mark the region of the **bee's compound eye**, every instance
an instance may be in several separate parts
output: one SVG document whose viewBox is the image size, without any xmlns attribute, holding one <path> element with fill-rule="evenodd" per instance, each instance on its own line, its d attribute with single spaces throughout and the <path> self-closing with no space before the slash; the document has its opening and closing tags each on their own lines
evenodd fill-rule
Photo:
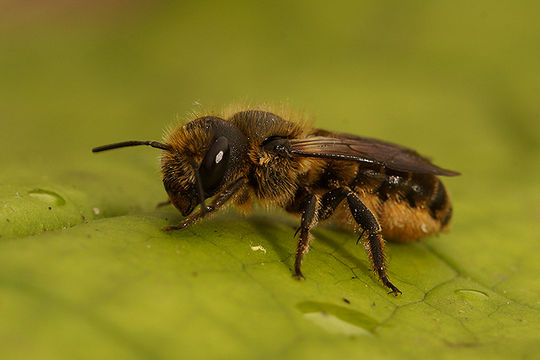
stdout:
<svg viewBox="0 0 540 360">
<path fill-rule="evenodd" d="M 215 141 L 207 152 L 200 166 L 199 171 L 203 188 L 207 196 L 212 196 L 217 188 L 221 183 L 225 174 L 229 158 L 230 148 L 228 139 L 223 136 L 216 139 Z"/>
</svg>

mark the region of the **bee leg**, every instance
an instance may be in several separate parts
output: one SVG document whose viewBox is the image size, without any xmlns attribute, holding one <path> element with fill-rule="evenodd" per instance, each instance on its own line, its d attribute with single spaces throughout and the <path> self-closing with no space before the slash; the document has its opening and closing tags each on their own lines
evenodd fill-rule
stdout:
<svg viewBox="0 0 540 360">
<path fill-rule="evenodd" d="M 172 203 L 170 199 L 165 201 L 164 201 L 157 204 L 156 207 L 157 208 L 159 208 L 170 205 Z"/>
<path fill-rule="evenodd" d="M 308 250 L 311 239 L 310 229 L 315 226 L 317 222 L 322 221 L 330 217 L 338 206 L 343 200 L 349 190 L 340 188 L 329 191 L 322 196 L 319 201 L 318 197 L 312 194 L 303 194 L 302 200 L 297 208 L 295 205 L 292 209 L 300 210 L 302 215 L 301 224 L 295 233 L 295 237 L 300 232 L 297 246 L 295 264 L 295 273 L 298 279 L 303 279 L 304 277 L 301 271 L 301 265 L 303 257 Z"/>
<path fill-rule="evenodd" d="M 206 207 L 206 211 L 199 210 L 199 211 L 191 215 L 186 218 L 178 225 L 164 227 L 162 231 L 180 230 L 184 229 L 192 225 L 207 215 L 216 211 L 220 208 L 232 198 L 242 187 L 246 181 L 244 178 L 240 178 L 233 183 L 216 196 L 212 202 L 211 205 Z"/>
<path fill-rule="evenodd" d="M 347 194 L 349 190 L 344 188 L 339 188 L 328 191 L 324 194 L 321 199 L 320 208 L 319 206 L 317 217 L 319 222 L 328 219 L 334 212 L 339 204 L 343 201 Z"/>
<path fill-rule="evenodd" d="M 381 228 L 374 214 L 367 208 L 353 191 L 349 191 L 347 194 L 347 199 L 350 210 L 355 220 L 368 235 L 365 243 L 365 247 L 373 266 L 384 285 L 391 289 L 391 292 L 396 296 L 402 292 L 390 282 L 386 273 L 385 257 L 384 252 L 384 241 L 381 234 Z"/>
<path fill-rule="evenodd" d="M 297 245 L 295 263 L 295 274 L 298 279 L 303 279 L 304 277 L 301 271 L 301 265 L 303 257 L 309 249 L 309 245 L 311 238 L 310 230 L 317 222 L 317 215 L 319 204 L 318 199 L 316 195 L 311 194 L 306 197 L 303 203 L 302 208 L 301 224 L 299 229 L 300 233 Z"/>
<path fill-rule="evenodd" d="M 296 232 L 295 235 L 300 232 L 296 253 L 295 268 L 295 274 L 300 279 L 304 278 L 304 277 L 301 271 L 301 264 L 303 257 L 308 250 L 311 238 L 310 229 L 320 221 L 328 219 L 334 212 L 337 207 L 344 199 L 350 190 L 343 188 L 339 188 L 328 191 L 320 199 L 320 202 L 316 195 L 306 194 L 301 206 L 300 206 L 302 213 L 301 225 Z"/>
</svg>

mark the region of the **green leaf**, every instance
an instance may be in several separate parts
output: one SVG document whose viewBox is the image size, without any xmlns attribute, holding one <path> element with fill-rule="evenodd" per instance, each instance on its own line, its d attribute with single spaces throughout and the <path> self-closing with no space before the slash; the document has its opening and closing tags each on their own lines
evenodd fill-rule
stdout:
<svg viewBox="0 0 540 360">
<path fill-rule="evenodd" d="M 540 135 L 537 94 L 538 22 L 532 4 L 504 6 L 486 2 L 482 5 L 379 3 L 352 2 L 331 7 L 312 3 L 279 5 L 202 3 L 181 3 L 136 9 L 84 10 L 55 8 L 34 14 L 13 6 L 13 17 L 1 15 L 0 66 L 6 71 L 0 93 L 0 359 L 117 358 L 199 358 L 247 359 L 390 358 L 492 359 L 531 358 L 540 351 L 540 269 L 539 254 L 540 188 Z M 463 172 L 461 177 L 444 179 L 455 205 L 451 232 L 409 245 L 388 243 L 389 276 L 403 294 L 394 298 L 374 275 L 362 246 L 355 245 L 356 236 L 329 223 L 315 229 L 313 244 L 303 263 L 304 282 L 292 277 L 296 241 L 293 235 L 299 220 L 280 210 L 255 209 L 250 216 L 227 210 L 184 231 L 165 233 L 160 228 L 179 222 L 182 216 L 172 208 L 154 208 L 166 198 L 160 180 L 157 149 L 137 148 L 92 155 L 93 146 L 131 139 L 160 139 L 162 129 L 187 112 L 233 101 L 247 96 L 255 103 L 287 100 L 317 117 L 317 127 L 386 139 L 412 147 L 435 158 L 438 165 Z"/>
</svg>

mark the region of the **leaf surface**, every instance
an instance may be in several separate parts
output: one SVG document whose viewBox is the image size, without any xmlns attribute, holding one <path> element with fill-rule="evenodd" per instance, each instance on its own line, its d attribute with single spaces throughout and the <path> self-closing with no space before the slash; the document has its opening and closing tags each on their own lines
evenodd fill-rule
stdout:
<svg viewBox="0 0 540 360">
<path fill-rule="evenodd" d="M 108 16 L 97 10 L 59 12 L 29 21 L 17 16 L 1 19 L 0 65 L 6 72 L 0 92 L 0 320 L 0 358 L 150 358 L 297 359 L 340 358 L 401 359 L 406 358 L 475 359 L 533 358 L 540 350 L 540 274 L 538 224 L 540 220 L 540 135 L 537 90 L 537 20 L 529 5 L 513 5 L 512 10 L 488 2 L 489 13 L 480 8 L 463 9 L 467 4 L 372 4 L 353 2 L 330 9 L 306 1 L 304 7 L 269 5 L 263 9 L 251 4 L 182 4 L 115 10 Z M 191 110 L 205 112 L 199 104 L 225 104 L 247 96 L 255 102 L 278 102 L 288 97 L 317 118 L 316 127 L 389 140 L 433 156 L 436 164 L 462 172 L 462 176 L 445 180 L 455 206 L 451 232 L 410 245 L 387 244 L 390 278 L 404 294 L 394 298 L 376 279 L 362 247 L 355 245 L 356 236 L 329 224 L 319 226 L 303 265 L 305 282 L 292 277 L 297 219 L 280 211 L 257 208 L 249 217 L 229 210 L 181 232 L 165 233 L 159 229 L 182 219 L 173 208 L 154 208 L 167 197 L 161 186 L 156 149 L 137 148 L 92 155 L 90 148 L 114 141 L 160 139 L 162 129 Z"/>
</svg>

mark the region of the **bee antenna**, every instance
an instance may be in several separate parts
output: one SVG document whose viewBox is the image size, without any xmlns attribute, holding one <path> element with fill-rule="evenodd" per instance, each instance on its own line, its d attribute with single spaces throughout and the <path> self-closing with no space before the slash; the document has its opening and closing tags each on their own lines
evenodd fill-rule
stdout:
<svg viewBox="0 0 540 360">
<path fill-rule="evenodd" d="M 173 150 L 172 146 L 155 141 L 127 141 L 111 144 L 105 145 L 93 148 L 91 151 L 95 153 L 118 148 L 145 145 L 164 150 L 169 151 Z"/>
</svg>

